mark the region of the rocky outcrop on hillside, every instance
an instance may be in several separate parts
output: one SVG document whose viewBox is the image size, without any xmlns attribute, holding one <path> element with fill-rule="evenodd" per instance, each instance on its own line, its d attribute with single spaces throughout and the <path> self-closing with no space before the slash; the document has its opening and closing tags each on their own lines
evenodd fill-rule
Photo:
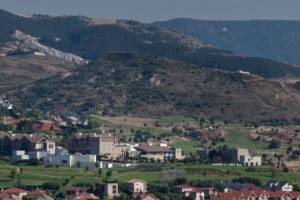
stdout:
<svg viewBox="0 0 300 200">
<path fill-rule="evenodd" d="M 14 34 L 13 33 L 13 38 L 17 39 L 19 41 L 17 44 L 17 49 L 26 52 L 30 52 L 37 51 L 43 54 L 67 60 L 79 65 L 87 64 L 89 60 L 86 60 L 74 54 L 68 53 L 43 45 L 39 43 L 38 39 L 22 32 L 23 31 L 16 30 Z"/>
</svg>

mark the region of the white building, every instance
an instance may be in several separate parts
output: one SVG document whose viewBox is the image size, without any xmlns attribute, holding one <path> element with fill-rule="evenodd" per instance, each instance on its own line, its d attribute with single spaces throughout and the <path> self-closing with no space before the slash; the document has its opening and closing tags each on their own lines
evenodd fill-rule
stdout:
<svg viewBox="0 0 300 200">
<path fill-rule="evenodd" d="M 29 155 L 26 155 L 25 151 L 17 150 L 18 151 L 13 151 L 12 154 L 12 160 L 17 161 L 28 160 L 30 159 Z"/>
<path fill-rule="evenodd" d="M 6 109 L 12 110 L 13 108 L 13 104 L 12 104 L 6 100 L 0 100 L 0 105 L 3 105 L 1 106 L 8 108 Z"/>
<path fill-rule="evenodd" d="M 43 164 L 48 165 L 55 165 L 71 167 L 75 167 L 79 165 L 81 166 L 79 167 L 95 167 L 96 165 L 97 160 L 96 159 L 96 155 L 85 155 L 79 154 L 71 155 L 67 154 L 65 155 L 50 155 L 43 157 Z"/>
<path fill-rule="evenodd" d="M 240 161 L 243 166 L 261 166 L 261 157 L 259 156 L 255 156 L 253 157 L 249 155 L 244 155 L 240 156 Z"/>
<path fill-rule="evenodd" d="M 147 191 L 147 182 L 144 181 L 139 179 L 133 179 L 126 182 L 126 187 L 134 193 L 146 193 Z"/>
</svg>

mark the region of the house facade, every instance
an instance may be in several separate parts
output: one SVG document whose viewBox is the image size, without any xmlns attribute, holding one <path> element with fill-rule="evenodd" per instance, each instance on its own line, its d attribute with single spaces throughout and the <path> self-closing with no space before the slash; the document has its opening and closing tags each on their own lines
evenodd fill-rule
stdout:
<svg viewBox="0 0 300 200">
<path fill-rule="evenodd" d="M 124 138 L 117 136 L 113 136 L 105 134 L 89 134 L 85 135 L 79 134 L 75 135 L 69 139 L 68 144 L 68 148 L 70 153 L 77 153 L 79 152 L 83 154 L 105 155 L 110 158 L 122 158 L 126 156 L 126 152 L 130 152 L 130 146 Z"/>
<path fill-rule="evenodd" d="M 149 145 L 140 145 L 138 146 L 134 146 L 133 148 L 137 151 L 137 155 L 141 157 L 151 159 L 157 160 L 161 160 L 168 159 L 166 160 L 173 159 L 184 159 L 184 156 L 182 156 L 181 151 L 181 149 L 179 149 L 171 148 L 167 146 Z"/>
<path fill-rule="evenodd" d="M 109 199 L 113 199 L 115 197 L 119 196 L 118 185 L 118 183 L 110 182 L 106 182 L 104 183 L 99 183 L 97 186 L 98 193 L 105 196 L 108 196 Z"/>
<path fill-rule="evenodd" d="M 1 152 L 5 152 L 9 154 L 17 150 L 22 150 L 27 152 L 32 151 L 43 151 L 48 152 L 51 154 L 55 154 L 55 140 L 51 138 L 47 135 L 39 134 L 15 134 L 4 132 L 0 132 L 0 150 Z"/>
<path fill-rule="evenodd" d="M 144 181 L 139 179 L 133 179 L 126 182 L 126 187 L 134 193 L 146 193 L 147 191 L 147 182 Z"/>
</svg>

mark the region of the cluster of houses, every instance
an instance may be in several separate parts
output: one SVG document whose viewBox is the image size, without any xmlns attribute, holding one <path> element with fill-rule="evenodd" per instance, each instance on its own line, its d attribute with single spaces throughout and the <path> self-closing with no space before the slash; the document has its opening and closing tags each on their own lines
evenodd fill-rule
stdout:
<svg viewBox="0 0 300 200">
<path fill-rule="evenodd" d="M 293 186 L 286 181 L 270 181 L 263 187 L 259 187 L 251 183 L 245 183 L 245 184 L 234 182 L 234 183 L 215 180 L 212 181 L 207 181 L 207 187 L 194 187 L 186 185 L 179 185 L 172 188 L 171 192 L 181 194 L 185 197 L 191 197 L 196 200 L 204 200 L 208 199 L 213 200 L 300 200 L 300 192 L 293 192 Z M 94 200 L 99 199 L 98 195 L 110 199 L 120 196 L 119 187 L 118 183 L 114 182 L 106 182 L 97 184 L 96 189 L 94 193 L 88 192 L 90 188 L 80 187 L 71 187 L 66 189 L 65 198 L 67 200 Z M 128 198 L 128 200 L 160 200 L 156 196 L 148 192 L 147 182 L 139 179 L 133 179 L 126 182 L 125 185 L 126 189 L 132 193 Z M 32 192 L 17 188 L 10 188 L 0 192 L 0 200 L 18 200 L 25 196 L 32 196 L 39 200 L 51 200 L 54 199 L 41 190 L 37 190 Z M 221 191 L 211 186 L 212 184 L 215 186 L 221 186 L 225 189 Z"/>
<path fill-rule="evenodd" d="M 0 132 L 0 152 L 12 153 L 12 158 L 16 161 L 34 158 L 40 159 L 46 165 L 59 165 L 71 167 L 77 166 L 80 161 L 80 166 L 85 167 L 92 167 L 105 165 L 102 163 L 97 163 L 97 155 L 112 160 L 122 160 L 127 157 L 140 158 L 157 161 L 161 161 L 174 159 L 181 160 L 185 158 L 182 153 L 180 148 L 172 148 L 166 145 L 167 143 L 154 144 L 150 143 L 140 144 L 127 142 L 123 137 L 106 134 L 75 134 L 68 139 L 68 150 L 56 145 L 54 137 L 44 134 L 15 134 L 8 132 Z M 248 149 L 223 149 L 219 150 L 213 149 L 198 150 L 197 155 L 201 158 L 206 159 L 218 155 L 223 163 L 227 163 L 240 164 L 244 166 L 260 166 L 262 161 L 260 156 L 251 156 Z"/>
<path fill-rule="evenodd" d="M 13 160 L 18 161 L 23 161 L 35 158 L 41 160 L 44 165 L 56 165 L 72 167 L 80 165 L 82 167 L 112 167 L 112 163 L 101 162 L 97 161 L 97 155 L 104 156 L 108 159 L 115 160 L 120 160 L 130 156 L 158 160 L 173 159 L 183 159 L 184 157 L 181 153 L 181 149 L 170 148 L 165 144 L 156 145 L 148 144 L 129 144 L 124 138 L 117 136 L 113 136 L 105 134 L 90 134 L 84 135 L 80 134 L 76 134 L 69 139 L 68 144 L 68 150 L 65 149 L 56 145 L 55 138 L 45 134 L 15 134 L 8 132 L 0 132 L 0 152 L 12 155 Z M 114 163 L 113 164 L 118 165 L 118 163 Z"/>
<path fill-rule="evenodd" d="M 205 159 L 212 158 L 216 156 L 220 157 L 222 163 L 239 164 L 243 165 L 244 166 L 259 166 L 262 164 L 262 160 L 261 156 L 251 156 L 249 150 L 250 149 L 234 148 L 232 149 L 201 149 L 197 151 L 197 154 L 200 158 Z"/>
<path fill-rule="evenodd" d="M 23 197 L 28 196 L 33 198 L 31 199 L 42 200 L 53 200 L 53 198 L 46 194 L 46 192 L 42 190 L 38 190 L 34 191 L 31 192 L 23 189 L 17 188 L 10 188 L 0 191 L 0 200 L 22 200 Z"/>
<path fill-rule="evenodd" d="M 132 195 L 129 196 L 128 200 L 160 200 L 152 194 L 149 194 L 147 188 L 147 182 L 144 181 L 139 179 L 133 179 L 128 181 L 127 181 L 125 185 L 128 190 L 132 192 Z M 71 187 L 66 190 L 65 200 L 88 200 L 99 199 L 99 197 L 98 197 L 92 193 L 87 192 L 89 188 L 81 187 Z M 105 196 L 109 199 L 120 196 L 119 187 L 118 183 L 114 182 L 103 182 L 105 183 L 101 183 L 97 184 L 96 189 L 96 193 L 100 196 Z"/>
<path fill-rule="evenodd" d="M 203 200 L 207 199 L 214 200 L 300 200 L 300 192 L 293 192 L 293 186 L 286 181 L 271 181 L 267 183 L 264 187 L 259 187 L 251 183 L 247 183 L 243 184 L 238 182 L 228 182 L 217 180 L 207 181 L 206 184 L 207 187 L 193 187 L 186 185 L 181 185 L 173 187 L 173 192 L 180 193 L 187 197 L 192 196 L 197 200 Z M 220 186 L 223 188 L 223 192 L 211 186 Z"/>
</svg>

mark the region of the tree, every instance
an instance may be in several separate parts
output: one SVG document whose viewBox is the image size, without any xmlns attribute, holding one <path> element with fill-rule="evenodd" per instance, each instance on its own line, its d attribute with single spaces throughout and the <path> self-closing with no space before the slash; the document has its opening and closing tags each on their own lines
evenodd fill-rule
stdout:
<svg viewBox="0 0 300 200">
<path fill-rule="evenodd" d="M 99 168 L 97 173 L 98 173 L 99 178 L 102 174 L 102 170 L 103 169 Z"/>
<path fill-rule="evenodd" d="M 36 158 L 31 158 L 29 164 L 35 166 L 39 165 L 40 164 L 40 160 Z"/>
<path fill-rule="evenodd" d="M 281 141 L 280 140 L 272 139 L 268 147 L 270 149 L 275 149 L 280 148 L 281 144 Z"/>
<path fill-rule="evenodd" d="M 79 160 L 76 164 L 77 168 L 80 168 L 81 166 L 81 162 Z"/>
<path fill-rule="evenodd" d="M 106 177 L 108 178 L 112 176 L 112 171 L 110 169 L 108 172 L 107 170 Z"/>
<path fill-rule="evenodd" d="M 177 134 L 182 134 L 182 129 L 180 129 L 176 126 L 175 125 L 172 129 L 172 133 Z"/>
<path fill-rule="evenodd" d="M 16 169 L 12 169 L 14 170 L 11 170 L 10 176 L 12 180 L 15 180 L 17 174 Z"/>
<path fill-rule="evenodd" d="M 273 167 L 271 170 L 271 174 L 273 180 L 275 178 L 277 174 L 277 170 L 276 167 Z"/>
</svg>

